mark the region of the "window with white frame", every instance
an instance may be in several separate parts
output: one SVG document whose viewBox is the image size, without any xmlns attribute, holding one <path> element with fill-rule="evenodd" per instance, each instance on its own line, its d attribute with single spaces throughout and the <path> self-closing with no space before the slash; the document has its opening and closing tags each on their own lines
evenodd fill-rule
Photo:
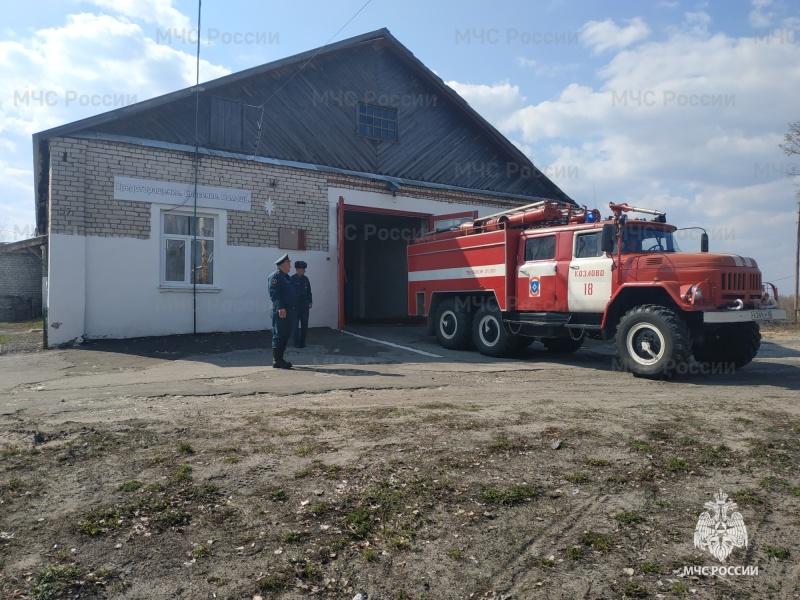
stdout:
<svg viewBox="0 0 800 600">
<path fill-rule="evenodd" d="M 214 285 L 214 269 L 215 217 L 207 215 L 195 215 L 175 212 L 165 212 L 162 216 L 162 280 L 165 285 Z"/>
</svg>

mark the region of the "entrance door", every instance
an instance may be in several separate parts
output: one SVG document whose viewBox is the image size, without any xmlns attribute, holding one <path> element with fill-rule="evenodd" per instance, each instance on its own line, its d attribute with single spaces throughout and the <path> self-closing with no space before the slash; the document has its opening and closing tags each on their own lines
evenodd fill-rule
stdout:
<svg viewBox="0 0 800 600">
<path fill-rule="evenodd" d="M 411 240 L 424 234 L 427 230 L 429 214 L 396 211 L 346 204 L 342 202 L 340 206 L 339 233 L 340 301 L 340 328 L 349 323 L 400 323 L 409 321 L 407 302 L 408 273 L 407 268 L 407 246 Z"/>
<path fill-rule="evenodd" d="M 602 229 L 596 229 L 585 232 L 576 232 L 573 239 L 573 254 L 569 266 L 568 297 L 569 311 L 584 313 L 603 313 L 611 295 L 612 283 L 612 271 L 613 259 L 601 250 Z"/>
</svg>

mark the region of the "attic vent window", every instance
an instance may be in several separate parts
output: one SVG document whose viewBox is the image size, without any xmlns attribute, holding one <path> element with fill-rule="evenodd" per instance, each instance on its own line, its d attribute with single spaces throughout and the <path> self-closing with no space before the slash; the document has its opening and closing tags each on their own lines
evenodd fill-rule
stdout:
<svg viewBox="0 0 800 600">
<path fill-rule="evenodd" d="M 217 148 L 240 149 L 244 148 L 244 106 L 240 103 L 211 97 L 210 108 L 210 145 Z"/>
<path fill-rule="evenodd" d="M 397 109 L 358 102 L 358 124 L 357 131 L 359 135 L 385 141 L 396 142 L 398 138 L 397 133 Z"/>
</svg>

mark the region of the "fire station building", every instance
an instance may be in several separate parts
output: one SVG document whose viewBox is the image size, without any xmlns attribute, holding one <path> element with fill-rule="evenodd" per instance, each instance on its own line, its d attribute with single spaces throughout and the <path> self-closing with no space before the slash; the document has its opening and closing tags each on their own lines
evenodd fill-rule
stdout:
<svg viewBox="0 0 800 600">
<path fill-rule="evenodd" d="M 572 201 L 515 147 L 387 31 L 383 29 L 136 104 L 33 135 L 37 230 L 48 234 L 45 310 L 48 346 L 59 345 L 80 338 L 119 338 L 201 332 L 261 330 L 270 328 L 267 278 L 280 254 L 306 262 L 315 298 L 309 326 L 343 327 L 351 321 L 398 321 L 406 317 L 407 242 L 420 234 L 545 198 Z"/>
</svg>

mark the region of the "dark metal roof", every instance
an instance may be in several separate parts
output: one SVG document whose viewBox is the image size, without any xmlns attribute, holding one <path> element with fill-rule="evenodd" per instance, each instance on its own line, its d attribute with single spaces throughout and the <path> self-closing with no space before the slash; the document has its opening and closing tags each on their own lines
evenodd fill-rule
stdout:
<svg viewBox="0 0 800 600">
<path fill-rule="evenodd" d="M 0 253 L 9 253 L 24 249 L 42 245 L 47 243 L 48 235 L 43 235 L 27 239 L 14 242 L 0 243 Z"/>
<path fill-rule="evenodd" d="M 378 30 L 200 84 L 201 127 L 199 143 L 202 147 L 402 179 L 451 186 L 474 191 L 489 191 L 516 197 L 543 197 L 573 202 L 521 152 L 385 29 Z M 45 219 L 47 140 L 54 137 L 123 136 L 193 147 L 195 140 L 195 111 L 196 93 L 193 87 L 184 89 L 34 134 L 33 141 L 38 218 Z M 392 99 L 399 99 L 397 109 L 399 142 L 376 141 L 355 134 L 357 101 L 372 99 L 378 104 L 392 105 Z M 215 146 L 211 138 L 212 98 L 241 105 L 241 144 L 239 148 Z"/>
</svg>

